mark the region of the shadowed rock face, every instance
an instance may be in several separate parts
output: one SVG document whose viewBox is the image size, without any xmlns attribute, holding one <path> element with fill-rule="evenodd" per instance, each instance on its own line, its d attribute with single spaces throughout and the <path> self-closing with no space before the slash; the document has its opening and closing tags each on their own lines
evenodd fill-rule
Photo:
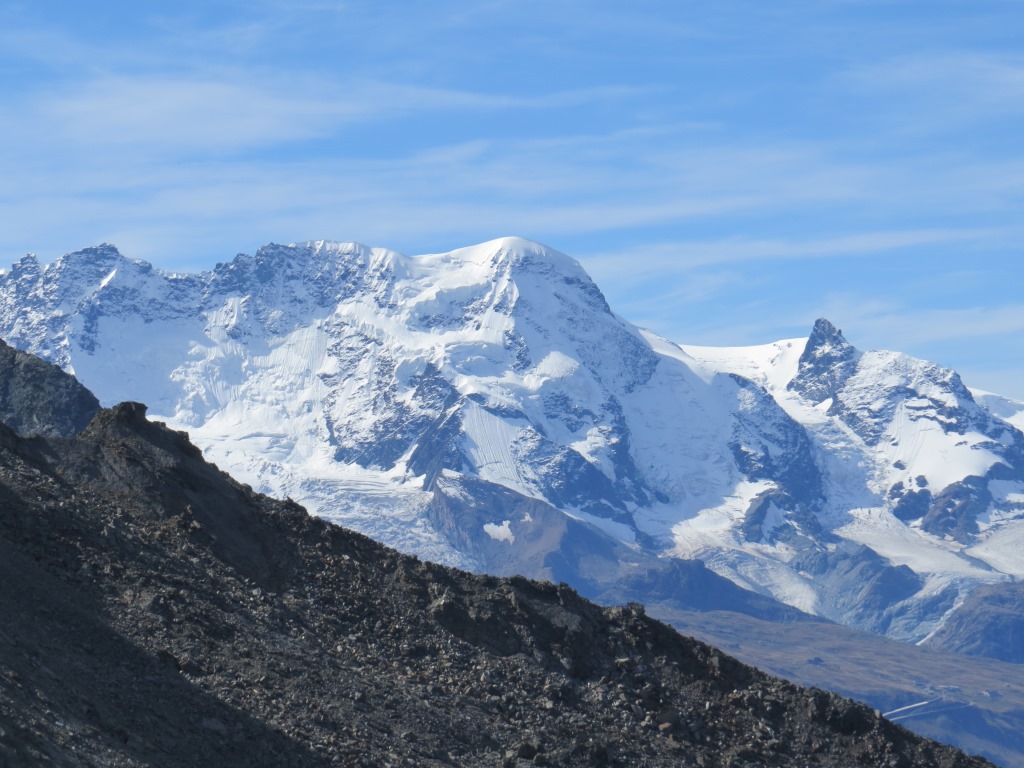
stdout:
<svg viewBox="0 0 1024 768">
<path fill-rule="evenodd" d="M 43 361 L 32 355 L 16 350 L 0 340 L 0 420 L 22 436 L 69 436 L 82 430 L 101 407 L 90 391 L 55 365 Z"/>
<path fill-rule="evenodd" d="M 812 402 L 818 403 L 834 396 L 854 373 L 860 353 L 843 337 L 842 332 L 826 319 L 820 317 L 816 322 L 809 337 L 804 351 L 799 360 L 798 375 L 789 383 L 788 388 L 799 393 Z"/>
<path fill-rule="evenodd" d="M 7 766 L 100 764 L 117 766 L 254 765 L 477 765 L 936 766 L 964 768 L 988 764 L 913 735 L 861 705 L 828 693 L 798 687 L 764 675 L 647 617 L 641 607 L 599 608 L 564 585 L 470 575 L 405 556 L 309 515 L 297 505 L 256 495 L 206 463 L 184 434 L 145 420 L 145 406 L 127 403 L 99 413 L 84 431 L 68 440 L 25 440 L 0 424 L 0 762 Z"/>
</svg>

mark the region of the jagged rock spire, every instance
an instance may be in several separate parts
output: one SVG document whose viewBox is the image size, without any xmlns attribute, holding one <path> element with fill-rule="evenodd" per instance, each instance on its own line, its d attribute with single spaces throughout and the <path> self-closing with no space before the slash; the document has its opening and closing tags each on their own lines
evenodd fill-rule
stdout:
<svg viewBox="0 0 1024 768">
<path fill-rule="evenodd" d="M 816 403 L 834 396 L 855 370 L 860 353 L 844 338 L 841 331 L 835 325 L 825 318 L 819 318 L 815 323 L 799 361 L 798 373 L 787 387 Z"/>
</svg>

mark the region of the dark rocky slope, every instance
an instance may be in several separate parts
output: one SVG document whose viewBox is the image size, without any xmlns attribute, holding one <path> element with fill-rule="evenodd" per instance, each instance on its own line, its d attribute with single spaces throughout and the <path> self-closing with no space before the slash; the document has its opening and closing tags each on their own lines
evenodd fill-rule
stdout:
<svg viewBox="0 0 1024 768">
<path fill-rule="evenodd" d="M 907 644 L 833 624 L 777 624 L 730 612 L 677 612 L 655 603 L 646 605 L 649 614 L 670 622 L 685 634 L 692 635 L 749 664 L 805 687 L 821 687 L 868 703 L 918 734 L 953 744 L 970 753 L 982 755 L 998 765 L 1013 768 L 1024 765 L 1024 671 L 1020 665 L 979 657 L 970 657 Z"/>
<path fill-rule="evenodd" d="M 963 767 L 989 765 L 914 735 L 850 700 L 768 677 L 645 616 L 639 606 L 601 609 L 564 586 L 475 576 L 418 561 L 310 516 L 296 505 L 256 495 L 206 463 L 184 435 L 145 420 L 143 405 L 126 404 L 100 412 L 80 435 L 62 439 L 22 438 L 0 425 L 0 765 L 192 766 L 197 765 L 618 765 Z"/>
<path fill-rule="evenodd" d="M 55 365 L 13 348 L 0 339 L 0 421 L 21 435 L 68 436 L 81 431 L 101 407 L 98 400 L 88 389 Z"/>
</svg>

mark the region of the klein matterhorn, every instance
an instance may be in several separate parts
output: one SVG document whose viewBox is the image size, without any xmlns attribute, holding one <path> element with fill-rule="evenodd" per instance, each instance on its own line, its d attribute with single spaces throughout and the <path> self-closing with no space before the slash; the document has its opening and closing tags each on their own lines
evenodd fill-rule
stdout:
<svg viewBox="0 0 1024 768">
<path fill-rule="evenodd" d="M 957 627 L 975 589 L 1013 590 L 1024 570 L 1024 440 L 1021 403 L 970 391 L 953 371 L 897 353 L 856 350 L 828 320 L 818 320 L 808 337 L 741 349 L 676 345 L 613 314 L 599 289 L 574 259 L 529 241 L 507 238 L 443 254 L 414 257 L 349 243 L 270 245 L 199 274 L 169 274 L 105 245 L 72 253 L 45 267 L 29 255 L 0 275 L 0 337 L 73 373 L 107 405 L 126 400 L 146 402 L 153 416 L 189 433 L 211 461 L 261 492 L 294 498 L 314 512 L 424 558 L 475 570 L 567 581 L 590 597 L 670 599 L 680 583 L 704 583 L 711 599 L 752 614 L 794 609 L 905 641 L 958 643 Z"/>
</svg>

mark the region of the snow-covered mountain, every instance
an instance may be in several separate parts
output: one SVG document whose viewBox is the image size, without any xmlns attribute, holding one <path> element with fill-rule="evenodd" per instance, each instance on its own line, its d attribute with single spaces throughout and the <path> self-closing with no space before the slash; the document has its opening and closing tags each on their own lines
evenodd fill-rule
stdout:
<svg viewBox="0 0 1024 768">
<path fill-rule="evenodd" d="M 908 640 L 921 641 L 978 585 L 1016 580 L 1024 571 L 1024 435 L 1003 417 L 1008 403 L 990 395 L 979 404 L 954 372 L 892 352 L 857 352 L 828 321 L 818 321 L 809 337 L 752 348 L 715 349 L 681 346 L 634 327 L 611 311 L 599 289 L 573 259 L 529 241 L 507 238 L 443 254 L 413 257 L 353 244 L 322 242 L 266 247 L 199 274 L 170 274 L 102 246 L 72 253 L 45 267 L 27 256 L 0 277 L 0 336 L 73 372 L 107 404 L 136 399 L 202 446 L 210 459 L 260 490 L 297 499 L 318 513 L 423 557 L 479 570 L 567 580 L 589 594 L 644 595 L 693 578 L 725 596 L 727 587 L 687 561 L 695 559 L 740 586 L 820 616 Z"/>
<path fill-rule="evenodd" d="M 1024 573 L 1024 525 L 1020 524 L 1024 509 L 1024 443 L 1020 430 L 998 417 L 987 401 L 979 405 L 954 371 L 894 352 L 855 350 L 827 320 L 818 320 L 809 337 L 752 348 L 718 349 L 683 347 L 707 372 L 731 371 L 760 384 L 785 411 L 806 430 L 823 477 L 824 501 L 817 507 L 816 520 L 826 535 L 805 530 L 790 536 L 793 557 L 773 557 L 772 569 L 781 563 L 818 586 L 818 600 L 823 591 L 840 590 L 831 599 L 842 621 L 905 639 L 919 639 L 933 631 L 970 590 L 980 583 L 1016 580 Z M 730 551 L 729 541 L 713 536 L 698 557 L 710 551 L 731 563 L 717 571 L 753 569 L 749 545 Z M 887 564 L 874 575 L 864 570 L 856 580 L 849 577 L 872 561 Z M 859 583 L 878 587 L 875 596 L 855 587 Z M 704 512 L 691 525 L 699 530 Z"/>
</svg>

